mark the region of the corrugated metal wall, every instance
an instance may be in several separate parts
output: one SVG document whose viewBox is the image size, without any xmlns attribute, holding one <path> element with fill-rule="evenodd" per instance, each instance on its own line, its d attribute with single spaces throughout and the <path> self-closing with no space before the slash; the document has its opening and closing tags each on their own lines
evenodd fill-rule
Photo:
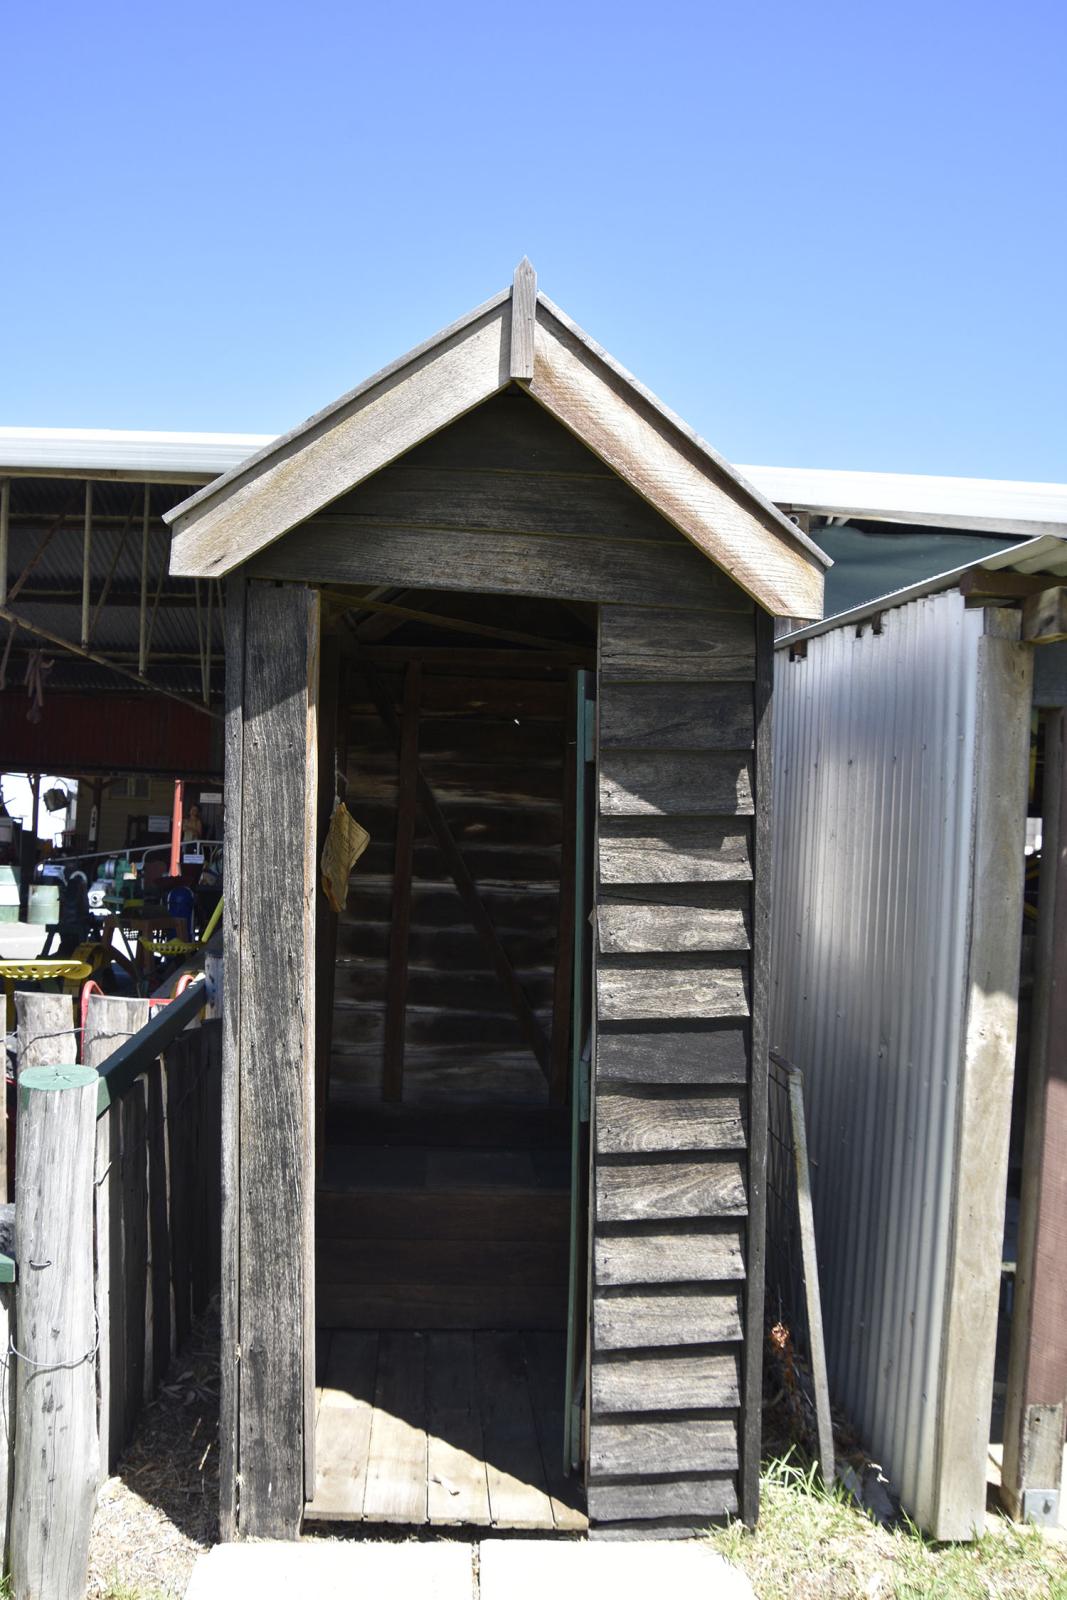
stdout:
<svg viewBox="0 0 1067 1600">
<path fill-rule="evenodd" d="M 813 1182 L 831 1392 L 865 1437 L 908 1507 L 921 1517 L 936 1501 L 937 1431 L 966 979 L 975 765 L 975 710 L 982 617 L 953 591 L 885 612 L 880 633 L 848 626 L 809 639 L 804 660 L 777 653 L 775 708 L 775 871 L 771 1043 L 804 1070 Z"/>
</svg>

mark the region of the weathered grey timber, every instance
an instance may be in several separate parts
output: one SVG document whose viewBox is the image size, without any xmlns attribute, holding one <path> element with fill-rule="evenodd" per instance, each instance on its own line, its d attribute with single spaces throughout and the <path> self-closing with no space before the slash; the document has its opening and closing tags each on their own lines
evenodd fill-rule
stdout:
<svg viewBox="0 0 1067 1600">
<path fill-rule="evenodd" d="M 756 727 L 755 769 L 757 798 L 753 845 L 754 869 L 752 924 L 753 952 L 751 967 L 751 1053 L 749 1083 L 749 1132 L 747 1268 L 746 1287 L 742 1467 L 739 1499 L 742 1517 L 751 1526 L 757 1521 L 759 1504 L 759 1471 L 762 1434 L 762 1366 L 765 1277 L 766 1193 L 768 1097 L 770 912 L 772 871 L 772 695 L 774 664 L 774 623 L 766 612 L 757 612 L 754 708 Z"/>
<path fill-rule="evenodd" d="M 658 1026 L 653 1024 L 632 1028 L 617 1028 L 603 1034 L 598 1041 L 597 1082 L 615 1081 L 656 1084 L 745 1084 L 748 1073 L 749 1049 L 747 1029 L 738 1024 Z"/>
<path fill-rule="evenodd" d="M 224 971 L 228 974 L 222 1018 L 221 1103 L 221 1142 L 220 1159 L 222 1246 L 220 1293 L 220 1537 L 229 1541 L 237 1536 L 237 1495 L 240 1376 L 240 1108 L 241 1018 L 240 952 L 242 941 L 242 889 L 240 872 L 231 869 L 223 902 Z M 226 784 L 224 848 L 226 862 L 239 863 L 243 852 L 244 740 L 243 698 L 246 673 L 245 660 L 247 583 L 243 573 L 229 577 L 224 617 L 226 654 L 224 743 Z"/>
<path fill-rule="evenodd" d="M 651 900 L 649 888 L 603 888 L 598 913 L 599 946 L 607 954 L 632 954 L 684 951 L 746 951 L 750 946 L 749 921 L 750 892 L 747 884 L 726 882 L 656 888 Z"/>
<path fill-rule="evenodd" d="M 701 1471 L 734 1471 L 738 1464 L 737 1433 L 736 1422 L 729 1416 L 665 1418 L 658 1420 L 603 1420 L 594 1431 L 590 1451 L 590 1469 L 593 1482 L 600 1476 L 646 1476 L 651 1474 L 650 1462 L 657 1462 L 662 1470 L 677 1474 Z"/>
<path fill-rule="evenodd" d="M 516 269 L 512 287 L 509 372 L 512 379 L 529 381 L 534 374 L 537 286 L 536 273 L 528 258 L 524 257 Z"/>
<path fill-rule="evenodd" d="M 78 1056 L 78 1047 L 73 1018 L 73 998 L 69 995 L 55 995 L 32 991 L 15 991 L 17 1029 L 18 1073 L 30 1067 L 47 1066 L 76 1062 Z"/>
<path fill-rule="evenodd" d="M 632 748 L 654 748 L 660 751 L 743 750 L 753 743 L 753 709 L 751 689 L 744 683 L 636 683 L 604 682 L 599 703 L 601 750 L 608 750 L 617 745 Z"/>
<path fill-rule="evenodd" d="M 95 1300 L 99 1340 L 97 1363 L 99 1457 L 102 1480 L 112 1471 L 127 1436 L 127 1303 L 126 1239 L 124 1235 L 122 1101 L 101 1115 L 96 1126 L 95 1175 Z M 84 1064 L 97 1071 L 120 1044 L 137 1032 L 149 1019 L 148 999 L 128 999 L 94 995 L 88 1008 L 83 1043 Z"/>
<path fill-rule="evenodd" d="M 619 604 L 604 612 L 601 624 L 601 675 L 605 685 L 617 681 L 648 683 L 736 680 L 752 681 L 755 665 L 754 613 L 750 607 L 739 608 L 716 617 L 713 624 L 699 611 L 682 609 L 668 614 L 646 608 Z M 695 598 L 676 591 L 676 603 Z"/>
<path fill-rule="evenodd" d="M 14 1449 L 13 1424 L 10 1422 L 0 1447 L 0 1557 L 5 1571 L 10 1571 L 10 1520 L 14 1478 Z M 9 1349 L 10 1343 L 16 1332 L 16 1286 L 12 1283 L 0 1284 L 0 1341 L 5 1349 Z M 16 1409 L 16 1361 L 9 1357 L 0 1380 L 0 1396 L 6 1417 L 14 1420 Z"/>
<path fill-rule="evenodd" d="M 598 1408 L 607 1413 L 632 1413 L 687 1408 L 736 1407 L 740 1397 L 739 1358 L 735 1350 L 657 1354 L 651 1358 L 596 1361 L 592 1369 L 592 1399 Z"/>
<path fill-rule="evenodd" d="M 670 818 L 616 817 L 599 819 L 599 859 L 601 882 L 635 884 L 730 881 L 751 881 L 750 828 L 746 822 L 717 818 L 668 817 Z"/>
<path fill-rule="evenodd" d="M 1019 1241 L 1005 1412 L 1002 1497 L 1014 1518 L 1024 1518 L 1024 1497 L 1062 1489 L 1062 1446 L 1067 1408 L 1067 1332 L 1061 1312 L 1062 1282 L 1057 1263 L 1062 1260 L 1067 1209 L 1067 1103 L 1062 1046 L 1066 997 L 1062 976 L 1067 948 L 1067 715 L 1061 708 L 1046 719 L 1041 875 L 1035 969 L 1036 975 L 1027 1098 Z"/>
<path fill-rule="evenodd" d="M 687 1285 L 682 1292 L 668 1293 L 660 1286 L 656 1292 L 644 1293 L 634 1292 L 602 1293 L 594 1302 L 594 1338 L 598 1352 L 622 1350 L 644 1350 L 666 1346 L 701 1345 L 741 1339 L 741 1306 L 739 1293 L 733 1289 L 706 1291 L 703 1286 Z M 676 1396 L 668 1409 L 680 1409 L 687 1403 Z"/>
<path fill-rule="evenodd" d="M 723 599 L 723 582 L 696 551 L 684 545 L 550 535 L 529 535 L 434 526 L 412 528 L 399 525 L 377 526 L 347 514 L 325 513 L 277 542 L 249 564 L 251 576 L 295 581 L 422 585 L 431 573 L 435 588 L 573 600 L 649 603 L 671 608 L 685 600 L 716 607 Z M 741 647 L 727 637 L 716 652 L 736 669 L 724 676 L 742 677 L 746 671 Z"/>
<path fill-rule="evenodd" d="M 616 1090 L 603 1083 L 597 1093 L 596 1149 L 605 1154 L 635 1154 L 681 1150 L 744 1149 L 747 1143 L 741 1096 L 735 1092 L 670 1088 L 627 1085 Z"/>
<path fill-rule="evenodd" d="M 648 1525 L 649 1519 L 678 1519 L 683 1529 L 688 1530 L 737 1513 L 736 1480 L 732 1472 L 724 1472 L 714 1477 L 688 1478 L 591 1484 L 589 1491 L 589 1515 L 604 1523 Z"/>
<path fill-rule="evenodd" d="M 628 1285 L 737 1280 L 745 1276 L 741 1229 L 737 1225 L 721 1227 L 702 1223 L 685 1227 L 679 1225 L 670 1233 L 661 1230 L 613 1232 L 605 1225 L 601 1225 L 594 1243 L 596 1279 L 601 1288 Z"/>
<path fill-rule="evenodd" d="M 675 1218 L 739 1216 L 747 1213 L 747 1197 L 743 1163 L 737 1160 L 713 1159 L 701 1161 L 675 1160 L 643 1164 L 598 1164 L 595 1181 L 597 1216 L 602 1221 L 659 1221 Z"/>
<path fill-rule="evenodd" d="M 91 1263 L 93 1248 L 93 1188 L 97 1102 L 97 1074 L 87 1066 L 29 1067 L 20 1073 L 16 1195 L 16 1252 L 21 1268 L 17 1297 L 15 1459 L 10 1558 L 15 1591 L 21 1600 L 63 1600 L 85 1593 L 89 1540 L 99 1478 L 95 1371 L 96 1321 Z"/>
<path fill-rule="evenodd" d="M 239 1237 L 256 1240 L 256 1248 L 240 1251 L 238 1449 L 241 1533 L 252 1536 L 293 1538 L 299 1529 L 304 1507 L 305 1446 L 304 1307 L 314 1301 L 302 1243 L 309 1221 L 307 1157 L 313 1150 L 312 1114 L 314 942 L 305 826 L 315 813 L 315 743 L 309 723 L 317 687 L 317 598 L 307 589 L 249 584 L 245 602 L 243 729 L 240 762 L 242 829 L 239 852 L 226 858 L 230 883 L 239 876 L 240 931 L 231 947 L 238 973 L 227 970 L 228 995 L 239 990 Z M 265 855 L 251 832 L 268 796 L 273 851 Z"/>
<path fill-rule="evenodd" d="M 540 293 L 533 301 L 533 370 L 528 349 L 530 275 L 521 271 L 517 283 L 175 508 L 166 519 L 173 524 L 172 570 L 189 575 L 222 577 L 410 449 L 502 391 L 518 375 L 540 405 L 685 536 L 697 550 L 727 572 L 774 614 L 809 618 L 821 611 L 825 557 L 814 543 Z"/>
<path fill-rule="evenodd" d="M 747 756 L 673 750 L 666 752 L 639 750 L 625 752 L 612 750 L 604 752 L 600 763 L 600 808 L 604 816 L 656 815 L 686 815 L 740 816 L 752 814 L 753 802 L 750 765 Z"/>
<path fill-rule="evenodd" d="M 686 953 L 673 957 L 650 954 L 641 957 L 603 956 L 598 967 L 599 1013 L 602 1021 L 735 1018 L 748 1016 L 747 968 L 739 962 Z"/>
<path fill-rule="evenodd" d="M 817 611 L 822 563 L 812 544 L 543 298 L 524 262 L 511 289 L 175 511 L 174 570 L 203 576 L 236 569 L 228 620 L 227 937 L 232 960 L 226 1046 L 226 1249 L 223 1349 L 223 1533 L 291 1536 L 313 1491 L 311 1217 L 317 1217 L 323 1327 L 376 1333 L 389 1447 L 360 1491 L 360 1514 L 448 1521 L 448 1506 L 427 1463 L 452 1459 L 406 1413 L 442 1418 L 454 1408 L 391 1379 L 392 1334 L 509 1331 L 458 1383 L 493 1383 L 483 1440 L 487 1515 L 525 1519 L 510 1503 L 505 1395 L 530 1408 L 514 1372 L 523 1334 L 560 1328 L 568 1201 L 561 1100 L 584 1105 L 572 1060 L 583 1053 L 587 1009 L 566 1006 L 570 958 L 592 936 L 590 1131 L 575 1118 L 571 1282 L 589 1286 L 575 1323 L 589 1337 L 584 1427 L 594 1536 L 681 1535 L 742 1504 L 758 1460 L 758 1361 L 767 861 L 766 617 Z M 308 931 L 328 785 L 316 784 L 308 586 L 320 586 L 345 650 L 336 739 L 352 812 L 371 834 L 336 929 L 335 959 L 320 936 L 317 979 Z M 588 815 L 576 817 L 568 722 L 572 672 L 595 665 L 600 702 Z M 319 1195 L 308 1163 L 315 1070 L 324 1138 Z M 268 873 L 257 847 L 265 794 L 281 848 Z M 547 1465 L 558 1399 L 535 1417 L 536 1457 Z M 540 1520 L 560 1498 L 546 1466 L 537 1468 Z M 329 1420 L 331 1496 L 339 1483 L 339 1417 Z M 577 840 L 593 854 L 590 891 Z"/>
<path fill-rule="evenodd" d="M 760 730 L 753 690 L 761 613 L 750 611 L 740 602 L 715 614 L 619 606 L 602 610 L 600 637 L 601 749 L 599 772 L 597 1009 L 592 1336 L 589 1503 L 592 1536 L 631 1537 L 636 1526 L 677 1535 L 743 1498 L 734 1478 L 691 1484 L 690 1473 L 732 1472 L 739 1463 L 745 1394 L 740 1379 L 753 1267 L 740 1243 L 750 1205 L 750 1013 L 755 1005 L 749 955 L 754 939 L 752 815 L 759 816 L 752 746 Z"/>
</svg>

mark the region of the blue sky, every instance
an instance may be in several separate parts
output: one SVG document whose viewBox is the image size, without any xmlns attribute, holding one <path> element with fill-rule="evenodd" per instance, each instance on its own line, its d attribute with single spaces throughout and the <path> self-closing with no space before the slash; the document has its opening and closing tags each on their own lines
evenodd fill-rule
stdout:
<svg viewBox="0 0 1067 1600">
<path fill-rule="evenodd" d="M 281 431 L 504 285 L 523 252 L 533 258 L 544 290 L 734 461 L 1047 479 L 1067 479 L 1065 284 L 1067 173 L 1063 80 L 1067 11 L 1060 2 L 843 4 L 547 3 L 539 6 L 303 3 L 57 4 L 4 7 L 0 212 L 0 424 Z"/>
</svg>

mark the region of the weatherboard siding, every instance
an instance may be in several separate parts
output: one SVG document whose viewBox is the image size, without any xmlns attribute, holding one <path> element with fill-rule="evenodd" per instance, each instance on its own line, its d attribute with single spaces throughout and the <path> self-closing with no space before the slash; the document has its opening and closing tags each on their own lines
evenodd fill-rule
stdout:
<svg viewBox="0 0 1067 1600">
<path fill-rule="evenodd" d="M 754 613 L 620 606 L 601 610 L 599 709 L 600 726 L 597 903 L 597 1039 L 594 1105 L 594 1211 L 589 1496 L 592 1535 L 619 1537 L 692 1532 L 741 1506 L 747 1286 L 745 1236 L 750 1210 L 751 1061 L 755 895 L 753 838 L 758 833 L 756 652 L 763 633 Z"/>
</svg>

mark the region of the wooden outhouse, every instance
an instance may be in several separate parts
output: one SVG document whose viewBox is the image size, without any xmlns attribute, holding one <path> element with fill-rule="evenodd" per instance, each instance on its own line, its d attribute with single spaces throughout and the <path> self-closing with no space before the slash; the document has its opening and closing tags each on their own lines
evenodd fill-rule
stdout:
<svg viewBox="0 0 1067 1600">
<path fill-rule="evenodd" d="M 760 1432 L 772 618 L 821 615 L 822 552 L 541 294 L 525 261 L 512 286 L 173 511 L 172 571 L 227 581 L 222 1509 L 224 1536 L 292 1536 L 310 1519 L 591 1529 L 605 1535 L 680 1534 L 734 1511 L 755 1518 Z M 339 800 L 370 836 L 338 915 L 321 889 L 320 856 Z"/>
</svg>

